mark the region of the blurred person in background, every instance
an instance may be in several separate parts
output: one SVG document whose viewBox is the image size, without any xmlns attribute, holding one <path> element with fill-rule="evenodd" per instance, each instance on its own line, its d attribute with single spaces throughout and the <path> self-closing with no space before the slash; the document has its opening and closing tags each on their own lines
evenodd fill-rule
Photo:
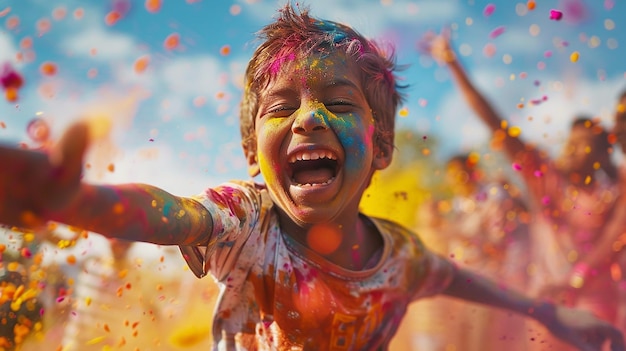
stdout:
<svg viewBox="0 0 626 351">
<path fill-rule="evenodd" d="M 447 242 L 447 255 L 460 265 L 469 268 L 504 284 L 513 289 L 524 290 L 528 283 L 527 268 L 529 261 L 528 210 L 519 190 L 516 186 L 503 177 L 494 177 L 490 180 L 479 166 L 479 158 L 476 153 L 458 155 L 449 159 L 446 165 L 445 182 L 451 191 L 451 198 L 439 202 L 438 209 L 442 218 L 440 232 Z M 470 350 L 526 350 L 525 321 L 517 316 L 504 311 L 487 309 L 482 306 L 464 306 L 451 301 L 448 307 L 449 323 L 454 325 L 451 339 L 456 345 L 457 349 Z"/>
<path fill-rule="evenodd" d="M 478 272 L 515 289 L 523 290 L 528 282 L 527 267 L 529 262 L 528 221 L 527 207 L 519 189 L 502 175 L 488 176 L 486 171 L 479 164 L 478 153 L 467 153 L 453 156 L 442 166 L 441 183 L 432 190 L 432 197 L 418 207 L 416 230 L 433 249 L 463 266 Z M 446 297 L 436 297 L 418 303 L 410 309 L 390 349 L 403 351 L 426 350 L 456 350 L 477 351 L 500 350 L 506 347 L 508 351 L 527 350 L 527 340 L 524 320 L 518 316 L 503 311 L 485 308 L 479 305 L 466 305 Z M 437 191 L 439 187 L 446 191 Z"/>
<path fill-rule="evenodd" d="M 489 128 L 521 176 L 529 193 L 532 217 L 531 237 L 533 269 L 529 293 L 590 311 L 608 322 L 617 323 L 618 283 L 612 278 L 608 262 L 592 270 L 583 259 L 588 256 L 608 256 L 613 252 L 598 244 L 602 239 L 604 227 L 613 212 L 619 189 L 617 185 L 618 171 L 611 159 L 611 147 L 607 131 L 595 120 L 581 116 L 572 122 L 570 132 L 559 157 L 553 160 L 542 150 L 507 131 L 507 123 L 474 85 L 466 73 L 450 43 L 448 33 L 438 35 L 431 33 L 425 36 L 424 46 L 438 63 L 447 67 L 468 104 Z M 551 337 L 538 326 L 534 345 L 541 347 L 558 345 L 560 351 L 569 348 Z"/>
<path fill-rule="evenodd" d="M 605 231 L 602 240 L 596 245 L 604 250 L 598 250 L 595 254 L 584 257 L 584 261 L 589 269 L 582 279 L 588 279 L 591 274 L 599 267 L 610 265 L 611 276 L 619 284 L 619 299 L 617 325 L 624 331 L 626 331 L 626 222 L 626 196 L 621 196 L 617 201 L 612 218 L 606 225 Z M 617 148 L 622 154 L 622 160 L 626 152 L 626 89 L 618 97 L 613 117 L 612 135 L 614 136 Z M 626 162 L 622 161 L 619 167 L 619 174 L 620 181 L 619 185 L 621 194 L 626 194 Z"/>
</svg>

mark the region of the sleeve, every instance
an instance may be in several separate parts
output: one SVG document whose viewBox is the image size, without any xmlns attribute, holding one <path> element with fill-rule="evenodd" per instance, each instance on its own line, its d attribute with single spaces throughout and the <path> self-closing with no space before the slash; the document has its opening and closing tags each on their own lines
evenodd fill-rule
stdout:
<svg viewBox="0 0 626 351">
<path fill-rule="evenodd" d="M 412 301 L 442 293 L 451 283 L 457 270 L 456 265 L 448 259 L 422 246 L 422 252 L 420 266 L 424 268 L 422 275 L 422 281 L 417 290 L 413 296 Z"/>
<path fill-rule="evenodd" d="M 210 212 L 213 223 L 212 231 L 208 236 L 206 244 L 198 246 L 180 246 L 181 252 L 190 269 L 199 278 L 203 277 L 209 273 L 219 281 L 223 280 L 234 266 L 244 245 L 258 224 L 260 215 L 260 196 L 253 184 L 241 182 L 229 182 L 214 188 L 207 189 L 204 193 L 194 197 L 198 201 Z"/>
</svg>

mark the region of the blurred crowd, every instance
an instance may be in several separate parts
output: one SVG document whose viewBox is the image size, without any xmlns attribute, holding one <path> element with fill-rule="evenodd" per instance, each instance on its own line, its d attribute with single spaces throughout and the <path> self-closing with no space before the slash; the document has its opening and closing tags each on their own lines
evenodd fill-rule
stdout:
<svg viewBox="0 0 626 351">
<path fill-rule="evenodd" d="M 467 104 L 492 133 L 487 152 L 472 151 L 450 158 L 440 172 L 446 191 L 435 194 L 418 206 L 415 227 L 427 244 L 458 263 L 487 275 L 507 289 L 512 288 L 536 297 L 587 310 L 626 331 L 626 243 L 626 203 L 623 189 L 626 184 L 626 166 L 615 164 L 615 154 L 626 151 L 626 92 L 616 92 L 613 126 L 603 126 L 595 116 L 571 116 L 571 127 L 556 158 L 543 147 L 526 141 L 478 90 L 466 73 L 446 33 L 438 34 L 430 33 L 424 38 L 423 49 L 441 65 L 446 66 Z M 552 337 L 541 326 L 512 314 L 473 305 L 463 305 L 443 296 L 414 305 L 392 346 L 392 350 L 573 350 Z"/>
<path fill-rule="evenodd" d="M 448 67 L 459 89 L 476 115 L 492 132 L 489 156 L 479 150 L 464 152 L 418 173 L 439 180 L 429 189 L 406 189 L 394 195 L 402 199 L 419 195 L 420 203 L 408 207 L 410 224 L 429 246 L 457 263 L 491 277 L 505 289 L 514 289 L 549 300 L 586 309 L 626 331 L 626 218 L 626 198 L 621 190 L 626 184 L 626 165 L 615 164 L 615 153 L 626 152 L 626 94 L 616 93 L 615 118 L 611 126 L 602 125 L 594 116 L 572 116 L 571 128 L 558 157 L 552 158 L 541 146 L 528 143 L 511 128 L 469 79 L 445 34 L 427 35 L 424 48 L 439 63 Z M 219 293 L 211 279 L 198 280 L 189 272 L 177 248 L 112 240 L 76 229 L 49 224 L 44 241 L 34 241 L 35 235 L 4 228 L 0 234 L 0 350 L 210 350 L 212 303 Z M 391 350 L 509 350 L 568 350 L 537 324 L 510 313 L 461 303 L 445 297 L 437 297 L 413 304 L 392 345 Z M 409 146 L 398 144 L 398 152 Z"/>
</svg>

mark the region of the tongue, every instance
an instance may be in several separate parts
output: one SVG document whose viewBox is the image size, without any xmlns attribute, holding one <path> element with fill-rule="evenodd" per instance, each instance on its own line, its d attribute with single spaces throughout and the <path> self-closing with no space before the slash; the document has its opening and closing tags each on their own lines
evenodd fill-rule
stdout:
<svg viewBox="0 0 626 351">
<path fill-rule="evenodd" d="M 330 169 L 326 168 L 318 168 L 320 169 L 308 170 L 302 170 L 295 172 L 293 177 L 296 183 L 301 184 L 320 184 L 326 182 L 333 177 L 333 173 Z"/>
</svg>

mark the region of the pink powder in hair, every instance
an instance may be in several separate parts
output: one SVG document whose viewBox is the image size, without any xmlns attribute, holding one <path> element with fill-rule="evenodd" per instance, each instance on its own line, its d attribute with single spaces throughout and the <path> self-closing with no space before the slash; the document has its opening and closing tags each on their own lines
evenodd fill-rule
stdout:
<svg viewBox="0 0 626 351">
<path fill-rule="evenodd" d="M 283 64 L 288 61 L 294 61 L 295 59 L 295 53 L 291 52 L 290 53 L 283 55 L 282 55 L 272 61 L 269 66 L 269 70 L 272 75 L 276 75 L 281 69 Z"/>
</svg>

